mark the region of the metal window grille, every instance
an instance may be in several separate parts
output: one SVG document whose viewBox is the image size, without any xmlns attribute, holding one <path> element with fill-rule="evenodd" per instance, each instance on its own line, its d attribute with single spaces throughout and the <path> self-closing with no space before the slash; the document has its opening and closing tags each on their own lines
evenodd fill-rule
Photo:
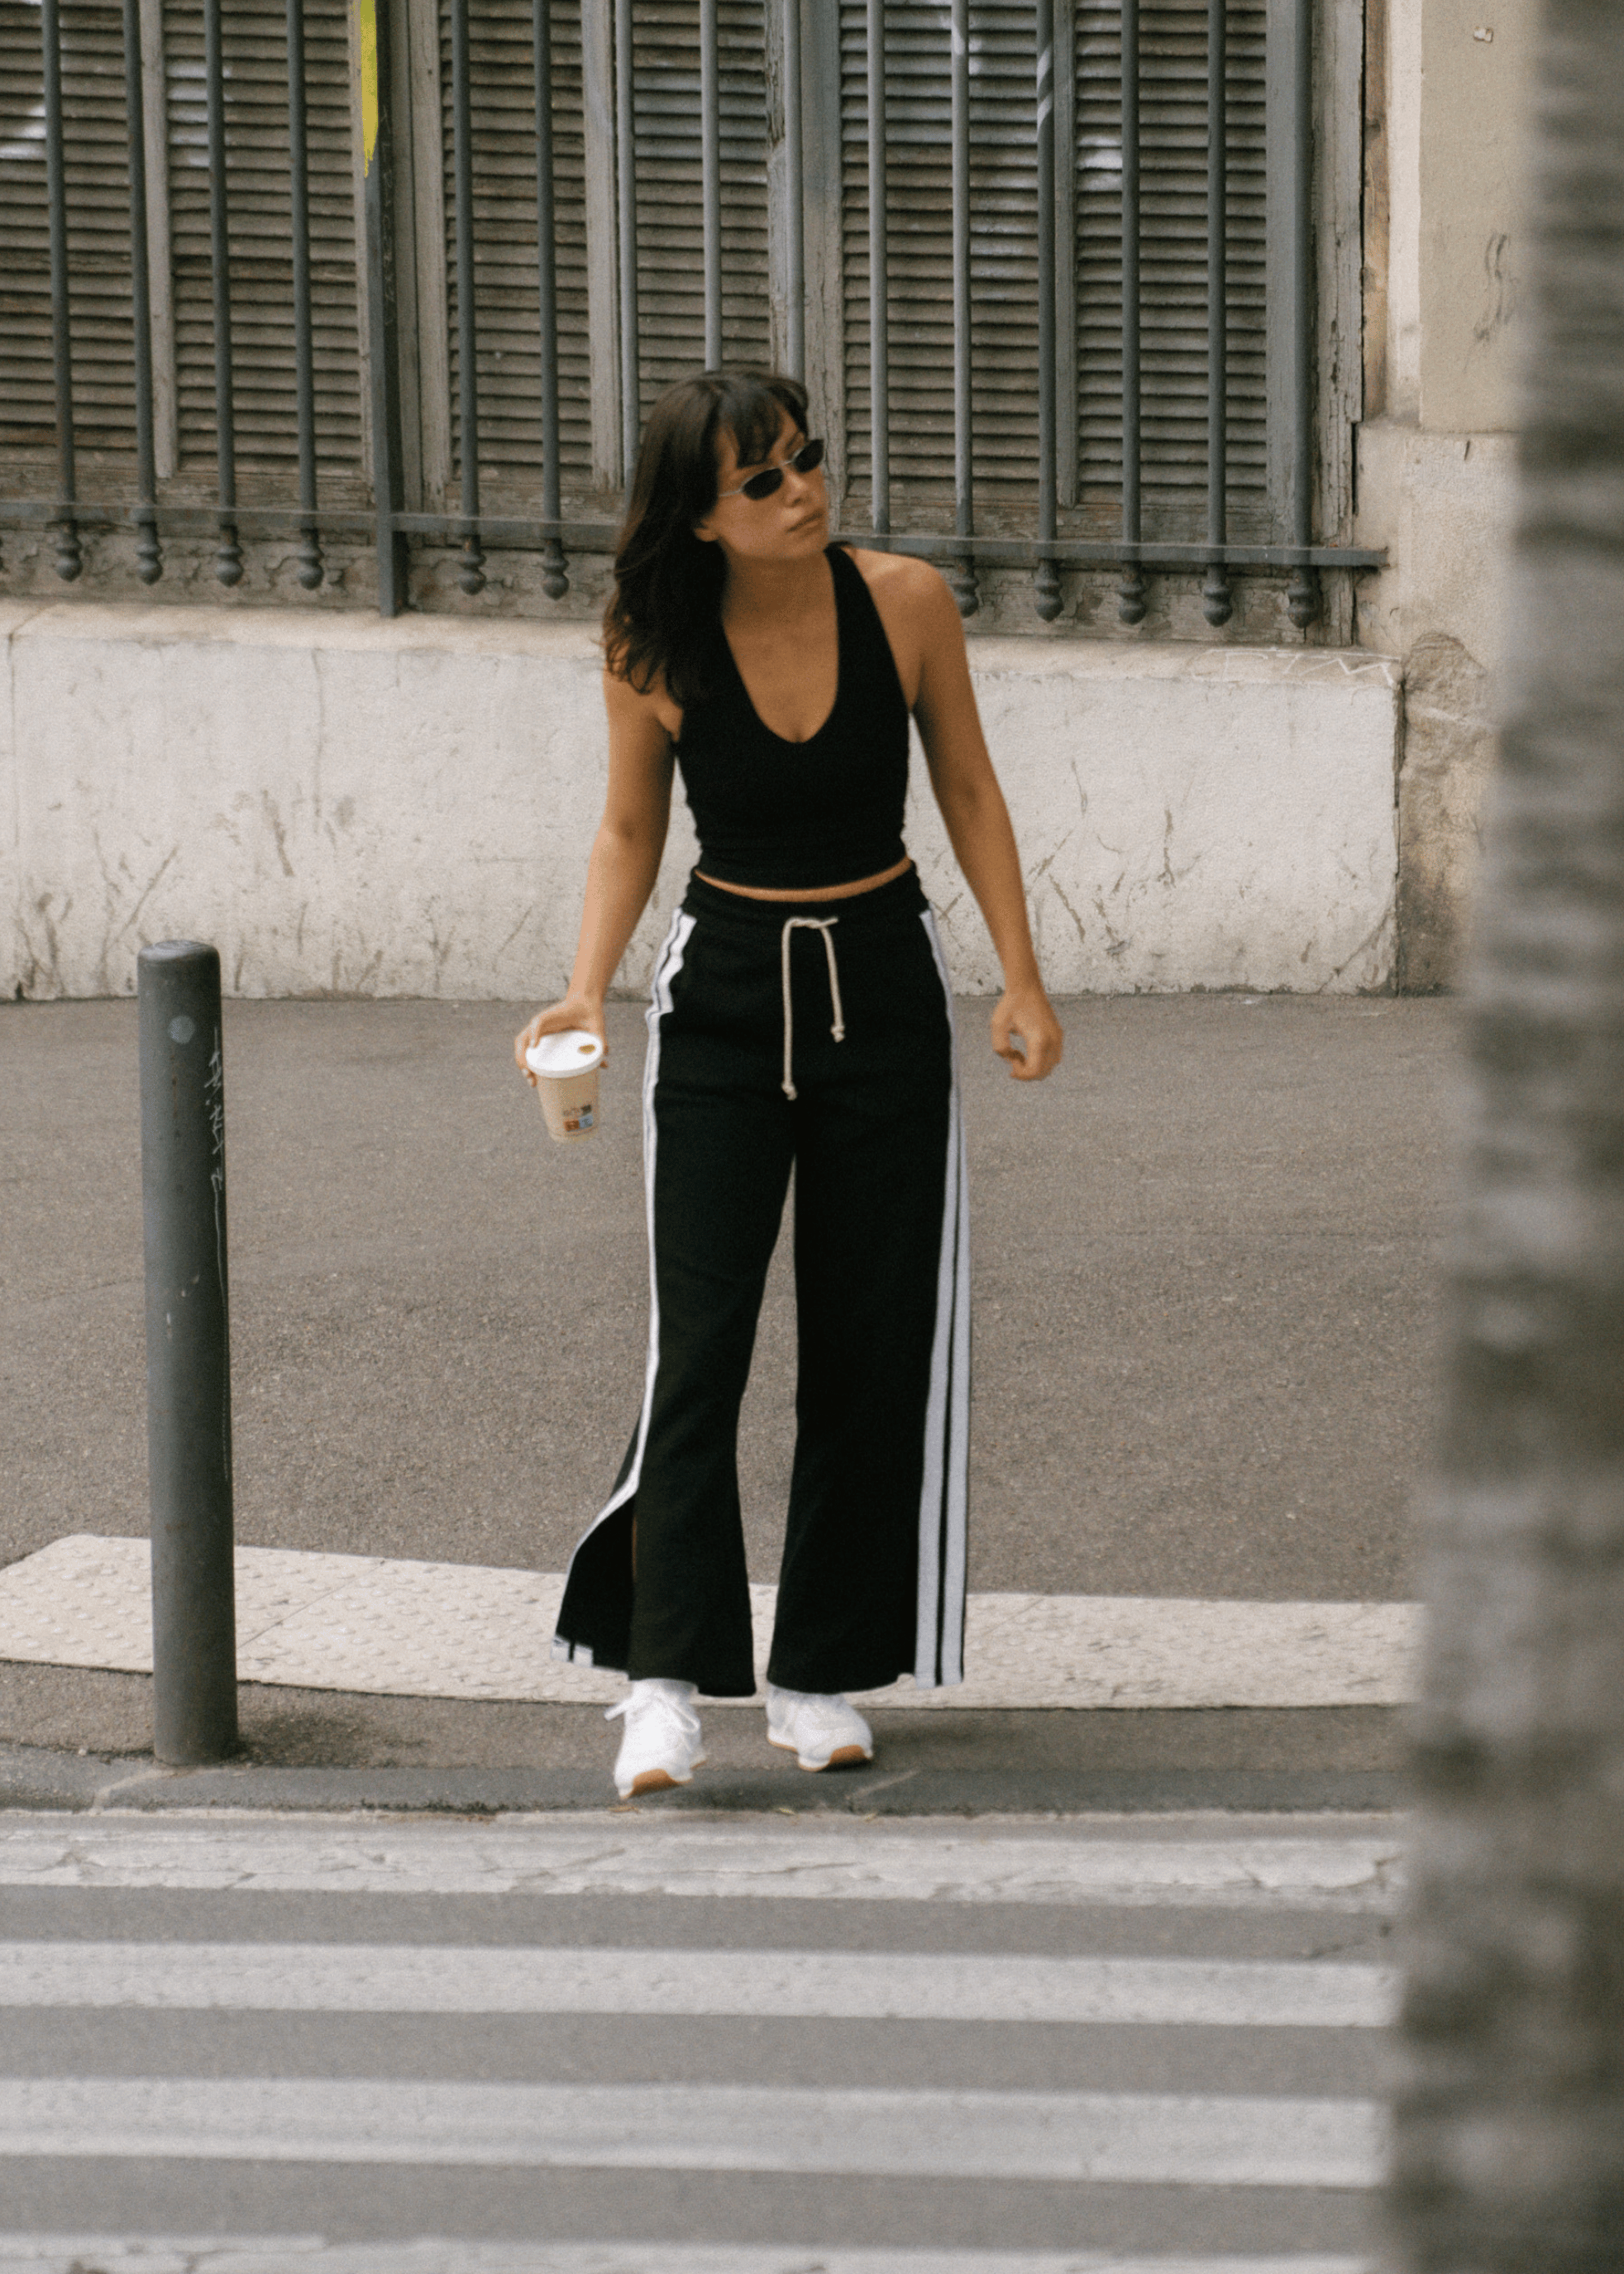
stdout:
<svg viewBox="0 0 1624 2274">
<path fill-rule="evenodd" d="M 539 549 L 549 596 L 568 591 L 570 553 L 613 549 L 615 501 L 650 403 L 680 373 L 722 361 L 772 362 L 808 377 L 846 533 L 939 561 L 968 614 L 985 568 L 1029 568 L 1037 616 L 1058 614 L 1062 568 L 1116 567 L 1122 620 L 1144 619 L 1148 571 L 1199 573 L 1208 621 L 1229 621 L 1236 568 L 1288 572 L 1292 620 L 1313 621 L 1320 570 L 1378 566 L 1383 555 L 1316 542 L 1312 0 L 0 0 L 0 243 L 5 256 L 0 450 L 33 493 L 0 503 L 0 520 L 52 527 L 60 576 L 79 575 L 85 527 L 133 523 L 143 582 L 163 575 L 162 534 L 213 528 L 219 581 L 241 579 L 243 532 L 297 534 L 298 583 L 323 582 L 323 534 L 375 539 L 382 611 L 405 605 L 411 542 L 456 546 L 462 591 L 481 591 L 490 546 Z"/>
</svg>

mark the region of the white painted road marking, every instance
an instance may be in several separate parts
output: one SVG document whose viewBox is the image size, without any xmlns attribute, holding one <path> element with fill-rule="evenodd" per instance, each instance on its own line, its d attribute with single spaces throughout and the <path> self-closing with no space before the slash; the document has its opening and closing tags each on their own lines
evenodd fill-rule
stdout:
<svg viewBox="0 0 1624 2274">
<path fill-rule="evenodd" d="M 216 2217 L 221 2171 L 252 2163 L 294 2234 L 282 2238 L 13 2237 L 0 2245 L 1 2274 L 1377 2274 L 1349 2245 L 1385 2164 L 1388 2126 L 1352 2041 L 1391 2010 L 1392 1973 L 1366 1961 L 1224 1956 L 1217 1919 L 1303 1910 L 1380 1916 L 1392 1905 L 1398 1840 L 1392 1818 L 1236 1819 L 1230 1817 L 906 1823 L 583 1815 L 468 1822 L 197 1815 L 0 1818 L 0 1880 L 17 1886 L 305 1891 L 302 1930 L 340 1936 L 368 1917 L 343 1895 L 645 1893 L 1177 1907 L 1202 1914 L 1203 1956 L 1109 1957 L 842 1949 L 823 1924 L 824 1949 L 560 1947 L 537 1945 L 34 1940 L 0 1945 L 0 2007 L 30 2017 L 29 2045 L 103 2073 L 0 2079 L 0 2169 L 56 2168 L 59 2206 L 118 2224 L 130 2170 L 162 2174 L 171 2220 Z M 614 2066 L 522 2083 L 442 2080 L 447 2014 L 699 2014 L 735 2031 L 772 2015 L 836 2030 L 883 2018 L 1020 2026 L 1030 2054 L 1034 2023 L 1155 2026 L 1158 2070 L 1209 2024 L 1252 2029 L 1232 2091 L 824 2089 L 690 2078 L 663 2029 L 655 2075 Z M 1160 2252 L 973 2249 L 988 2184 L 1124 2187 L 1154 2221 Z M 609 2199 L 669 2202 L 676 2242 L 503 2243 L 477 2208 L 485 2190 L 573 2183 L 597 2171 Z M 945 2248 L 825 2248 L 816 2203 L 857 2181 L 929 2187 Z M 282 2074 L 272 2013 L 405 2015 L 385 2027 L 383 2076 Z M 320 2208 L 356 2187 L 409 2204 L 415 2242 L 330 2245 Z M 1292 2189 L 1294 2256 L 1220 2253 L 1252 2224 L 1236 2197 Z M 1274 2093 L 1268 2030 L 1306 2029 L 1326 2094 Z M 712 2224 L 738 2235 L 725 2183 L 703 2173 L 737 2174 L 776 2207 L 771 2243 L 703 2239 Z M 218 2076 L 209 2012 L 267 2016 L 264 2058 L 252 2019 L 236 2027 L 237 2075 Z M 115 1894 L 94 1907 L 98 1936 L 152 1919 Z M 453 2194 L 482 2235 L 427 2239 Z M 237 1931 L 259 1910 L 222 1899 L 209 1909 Z M 1166 1911 L 1155 1943 L 1177 1954 L 1184 1922 Z M 1038 2231 L 1097 2234 L 1086 2193 L 1074 2222 Z M 455 1937 L 468 1904 L 435 1910 Z M 1059 1933 L 1037 1913 L 1022 1941 Z M 1130 2082 L 1180 2082 L 1177 2066 Z M 987 2075 L 972 2054 L 952 2075 Z"/>
<path fill-rule="evenodd" d="M 696 1823 L 673 1815 L 501 1817 L 478 1826 L 395 1818 L 185 1816 L 0 1815 L 0 1885 L 266 1890 L 340 1894 L 659 1894 L 698 1897 L 887 1900 L 1386 1913 L 1395 1909 L 1402 1884 L 1400 1826 L 1395 1818 L 1294 1818 L 1290 1834 L 1240 1831 L 1226 1818 L 1086 1818 L 1011 1832 L 1007 1818 L 863 1825 L 842 1818 Z"/>
<path fill-rule="evenodd" d="M 921 1692 L 907 1680 L 867 1697 L 876 1706 L 914 1709 L 1302 1707 L 1402 1704 L 1413 1697 L 1421 1612 L 1415 1603 L 1194 1600 L 1010 1593 L 969 1597 L 964 1685 Z M 490 1567 L 239 1547 L 237 1555 L 238 1675 L 244 1681 L 357 1692 L 606 1705 L 624 1693 L 623 1677 L 551 1658 L 562 1575 Z M 0 1570 L 0 1659 L 150 1672 L 150 1564 L 147 1540 L 73 1534 Z M 758 1667 L 764 1668 L 777 1596 L 772 1587 L 751 1588 Z M 752 1702 L 710 1700 L 708 1710 Z"/>
<path fill-rule="evenodd" d="M 41 2157 L 753 2172 L 1365 2190 L 1380 2183 L 1387 2132 L 1386 2112 L 1372 2101 L 1164 2095 L 806 2090 L 756 2086 L 447 2083 L 409 2081 L 137 2077 L 0 2079 L 0 2157 Z"/>
<path fill-rule="evenodd" d="M 0 2236 L 0 2267 L 13 2274 L 1379 2274 L 1375 2259 L 1338 2255 L 1154 2257 L 1118 2253 L 934 2249 L 831 2249 L 790 2245 L 666 2245 L 635 2242 L 528 2244 L 424 2240 L 378 2245 L 328 2243 L 320 2235 L 117 2238 L 84 2234 Z"/>
<path fill-rule="evenodd" d="M 419 1945 L 79 1942 L 0 1943 L 0 2007 L 447 2014 L 600 2014 L 1334 2029 L 1385 2027 L 1396 2009 L 1397 1976 L 1370 1964 L 901 1954 Z"/>
</svg>

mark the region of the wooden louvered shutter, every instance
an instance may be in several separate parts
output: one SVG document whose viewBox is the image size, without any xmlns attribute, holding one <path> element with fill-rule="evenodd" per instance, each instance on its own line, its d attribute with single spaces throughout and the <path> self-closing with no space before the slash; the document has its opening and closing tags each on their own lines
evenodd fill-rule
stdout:
<svg viewBox="0 0 1624 2274">
<path fill-rule="evenodd" d="M 1146 536 L 1177 539 L 1200 535 L 1207 472 L 1207 0 L 1140 0 L 1140 65 L 1142 474 Z M 1120 19 L 1116 5 L 1081 0 L 1077 11 L 1077 290 L 1079 328 L 1079 465 L 1082 502 L 1108 522 L 1116 510 L 1121 476 Z M 1266 534 L 1267 516 L 1266 431 L 1265 0 L 1228 0 L 1227 384 L 1227 477 L 1232 535 Z"/>
<path fill-rule="evenodd" d="M 1206 478 L 1206 0 L 1141 0 L 1141 345 L 1145 536 L 1198 536 Z M 973 0 L 970 9 L 974 460 L 977 527 L 1026 531 L 1036 495 L 1037 278 L 1034 20 L 1030 0 Z M 894 511 L 900 525 L 920 508 L 936 527 L 951 528 L 953 454 L 951 117 L 948 8 L 931 0 L 898 0 L 886 8 L 891 437 Z M 1120 15 L 1114 0 L 1074 0 L 1076 159 L 1074 204 L 1079 531 L 1116 531 L 1121 461 Z M 1229 0 L 1228 458 L 1231 519 L 1237 534 L 1265 521 L 1264 0 Z M 860 504 L 869 468 L 866 4 L 841 0 L 846 380 L 853 500 Z"/>
<path fill-rule="evenodd" d="M 634 11 L 641 401 L 644 414 L 665 387 L 704 366 L 704 305 L 699 25 L 695 0 L 636 0 Z M 768 268 L 767 102 L 763 0 L 718 0 L 718 31 L 724 363 L 763 365 L 771 356 Z"/>
<path fill-rule="evenodd" d="M 1037 360 L 1037 263 L 1034 19 L 1030 0 L 973 0 L 970 59 L 974 471 L 979 527 L 1025 527 L 1035 493 Z M 935 0 L 897 0 L 885 10 L 891 460 L 894 519 L 903 526 L 922 508 L 925 520 L 950 528 L 953 490 L 953 365 L 950 12 Z M 848 482 L 859 503 L 869 477 L 866 0 L 841 0 L 842 103 Z"/>
<path fill-rule="evenodd" d="M 285 502 L 292 496 L 297 450 L 288 125 L 286 11 L 282 0 L 231 0 L 223 15 L 236 445 L 242 501 Z M 316 413 L 321 503 L 363 502 L 367 495 L 363 465 L 354 187 L 346 0 L 304 0 Z M 182 490 L 213 494 L 216 440 L 203 14 L 200 0 L 165 0 L 163 16 L 179 471 Z"/>
<path fill-rule="evenodd" d="M 530 0 L 474 0 L 470 17 L 481 477 L 499 479 L 508 498 L 535 506 L 541 482 L 540 384 L 536 241 L 533 36 Z M 644 414 L 666 385 L 702 366 L 704 347 L 699 34 L 695 0 L 636 0 L 634 11 L 641 405 Z M 763 0 L 719 0 L 725 358 L 733 363 L 768 358 L 767 139 Z M 562 478 L 565 495 L 581 498 L 592 488 L 593 452 L 581 10 L 578 0 L 553 0 L 551 17 Z M 450 0 L 440 0 L 441 124 L 453 488 L 460 468 Z M 614 461 L 618 435 L 598 436 L 598 462 Z M 613 165 L 613 151 L 597 152 L 597 163 Z"/>
<path fill-rule="evenodd" d="M 127 494 L 133 469 L 133 359 L 130 281 L 129 186 L 121 8 L 86 1 L 61 11 L 75 440 L 82 475 L 103 469 L 95 494 Z M 55 496 L 56 435 L 40 6 L 0 0 L 0 443 L 9 461 L 5 484 L 24 493 Z"/>
<path fill-rule="evenodd" d="M 502 501 L 538 507 L 542 473 L 533 24 L 530 0 L 476 0 L 470 11 L 470 88 L 473 139 L 475 294 L 481 475 L 499 485 Z M 561 478 L 568 489 L 578 493 L 590 486 L 591 456 L 580 0 L 551 0 L 550 12 Z M 440 0 L 441 148 L 453 493 L 430 502 L 455 511 L 461 465 L 451 23 L 448 0 Z M 485 501 L 488 510 L 502 510 L 494 489 Z"/>
</svg>

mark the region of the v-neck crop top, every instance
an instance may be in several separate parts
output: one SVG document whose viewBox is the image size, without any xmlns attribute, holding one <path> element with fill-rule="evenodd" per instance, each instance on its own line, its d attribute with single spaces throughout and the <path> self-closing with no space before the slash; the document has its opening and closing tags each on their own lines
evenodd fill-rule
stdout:
<svg viewBox="0 0 1624 2274">
<path fill-rule="evenodd" d="M 831 714 L 808 741 L 788 742 L 766 727 L 754 708 L 718 620 L 703 699 L 687 707 L 675 751 L 700 842 L 699 870 L 722 883 L 793 890 L 852 882 L 893 866 L 906 856 L 901 830 L 908 768 L 908 709 L 885 631 L 861 571 L 843 547 L 826 549 L 834 583 L 838 644 L 837 691 Z"/>
</svg>

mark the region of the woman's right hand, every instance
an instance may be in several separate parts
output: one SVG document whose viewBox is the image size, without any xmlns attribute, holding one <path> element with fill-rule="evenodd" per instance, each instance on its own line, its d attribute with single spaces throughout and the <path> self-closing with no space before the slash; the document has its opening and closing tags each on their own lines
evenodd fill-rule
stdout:
<svg viewBox="0 0 1624 2274">
<path fill-rule="evenodd" d="M 572 994 L 538 1013 L 515 1038 L 515 1057 L 520 1070 L 533 1088 L 538 1078 L 526 1064 L 524 1053 L 545 1035 L 578 1028 L 593 1033 L 605 1045 L 603 1063 L 606 1065 L 608 1057 L 603 1002 Z"/>
</svg>

